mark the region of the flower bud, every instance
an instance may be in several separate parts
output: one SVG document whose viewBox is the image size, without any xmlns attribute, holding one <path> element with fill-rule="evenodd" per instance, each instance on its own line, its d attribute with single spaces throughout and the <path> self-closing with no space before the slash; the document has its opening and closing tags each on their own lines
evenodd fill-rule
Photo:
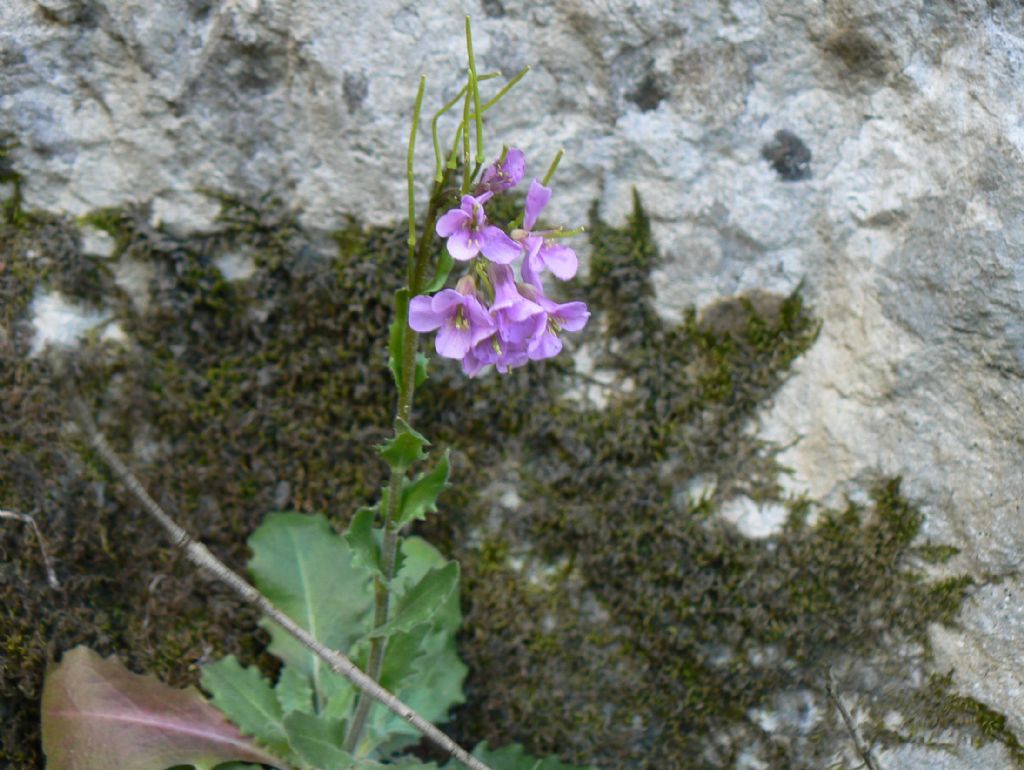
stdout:
<svg viewBox="0 0 1024 770">
<path fill-rule="evenodd" d="M 456 291 L 466 296 L 475 296 L 477 292 L 475 280 L 472 275 L 468 274 L 460 278 L 456 285 Z"/>
</svg>

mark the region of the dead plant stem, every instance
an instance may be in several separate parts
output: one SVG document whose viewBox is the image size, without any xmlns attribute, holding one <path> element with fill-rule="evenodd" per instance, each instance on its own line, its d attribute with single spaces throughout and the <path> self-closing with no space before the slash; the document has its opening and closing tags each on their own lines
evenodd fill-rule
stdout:
<svg viewBox="0 0 1024 770">
<path fill-rule="evenodd" d="M 39 547 L 47 577 L 48 584 L 55 590 L 60 590 L 61 587 L 49 557 L 46 545 L 40 530 L 34 518 L 31 514 L 26 514 L 3 510 L 0 510 L 0 518 L 10 520 L 15 520 L 26 524 L 31 527 L 36 537 Z"/>
<path fill-rule="evenodd" d="M 863 744 L 850 714 L 838 696 L 836 691 L 834 674 L 830 666 L 826 673 L 826 691 L 829 697 L 837 707 L 846 728 L 851 737 L 855 747 L 864 762 L 866 770 L 880 770 L 873 758 L 869 748 Z"/>
</svg>

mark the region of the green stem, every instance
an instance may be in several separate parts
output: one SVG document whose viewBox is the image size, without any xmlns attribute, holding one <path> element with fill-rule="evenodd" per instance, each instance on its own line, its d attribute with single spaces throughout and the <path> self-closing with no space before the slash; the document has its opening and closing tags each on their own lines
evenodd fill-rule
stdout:
<svg viewBox="0 0 1024 770">
<path fill-rule="evenodd" d="M 415 144 L 426 80 L 426 75 L 421 75 L 414 109 L 414 113 L 408 145 L 407 162 L 408 208 L 408 222 L 409 234 L 408 238 L 409 254 L 409 267 L 411 272 L 416 243 L 415 222 L 415 207 L 414 158 Z"/>
<path fill-rule="evenodd" d="M 437 126 L 439 118 L 453 107 L 464 95 L 466 91 L 465 85 L 454 98 L 443 106 L 434 116 L 432 120 L 432 133 L 435 152 L 436 165 L 435 182 L 440 182 L 443 175 L 444 161 L 438 137 L 438 130 Z"/>
<path fill-rule="evenodd" d="M 465 24 L 466 42 L 470 75 L 470 84 L 473 94 L 476 130 L 476 162 L 481 165 L 484 161 L 483 132 L 482 114 L 478 82 L 472 43 L 470 17 L 467 13 L 465 17 Z"/>
<path fill-rule="evenodd" d="M 543 185 L 547 186 L 552 178 L 564 154 L 564 149 L 559 149 L 548 169 L 542 181 Z"/>
<path fill-rule="evenodd" d="M 445 162 L 438 136 L 438 122 L 441 116 L 451 110 L 458 101 L 462 99 L 468 87 L 464 87 L 448 102 L 439 110 L 434 114 L 431 124 L 432 128 L 432 135 L 435 153 L 436 166 L 435 181 L 440 182 L 442 178 L 444 164 Z M 493 72 L 482 74 L 477 76 L 477 83 L 498 77 L 501 73 Z M 461 122 L 457 131 L 461 134 Z"/>
<path fill-rule="evenodd" d="M 470 175 L 470 145 L 469 122 L 469 107 L 473 93 L 472 82 L 465 96 L 464 101 L 464 107 L 462 125 L 463 180 L 462 185 L 462 194 L 466 195 L 469 191 L 470 184 L 471 180 Z"/>
<path fill-rule="evenodd" d="M 381 566 L 382 575 L 375 578 L 374 629 L 387 623 L 390 609 L 390 583 L 394 576 L 399 531 L 394 525 L 397 518 L 405 472 L 392 468 L 388 486 L 387 505 L 384 514 Z M 408 278 L 410 297 L 421 293 L 426 284 L 426 270 L 434 240 L 434 230 L 450 173 L 445 172 L 441 181 L 435 184 L 429 203 L 424 225 Z M 415 390 L 415 369 L 418 335 L 408 326 L 407 311 L 397 322 L 404 325 L 403 345 L 401 353 L 401 384 L 395 416 L 409 423 Z M 356 750 L 365 727 L 373 700 L 360 694 L 344 746 L 346 751 L 352 752 Z M 385 637 L 376 637 L 372 640 L 366 674 L 379 683 L 387 641 Z"/>
<path fill-rule="evenodd" d="M 485 113 L 496 104 L 529 72 L 530 68 L 528 65 L 503 87 L 496 95 L 481 106 L 479 110 L 471 113 L 464 109 L 463 119 L 457 126 L 450 154 L 447 159 L 447 169 L 452 170 L 457 169 L 457 160 L 460 141 L 465 137 L 465 143 L 468 148 L 468 120 L 471 118 L 476 120 L 477 116 Z M 453 100 L 443 107 L 434 120 L 435 153 L 439 152 L 440 148 L 436 136 L 436 118 L 450 109 L 461 98 L 465 98 L 468 106 L 468 86 L 465 86 Z M 480 76 L 477 80 L 484 80 L 493 76 L 489 74 Z M 440 181 L 439 174 L 434 180 Z M 468 157 L 468 149 L 466 151 Z"/>
<path fill-rule="evenodd" d="M 522 70 L 511 80 L 500 89 L 497 94 L 485 103 L 482 108 L 482 112 L 485 112 L 495 105 L 530 71 L 530 67 L 528 65 Z"/>
</svg>

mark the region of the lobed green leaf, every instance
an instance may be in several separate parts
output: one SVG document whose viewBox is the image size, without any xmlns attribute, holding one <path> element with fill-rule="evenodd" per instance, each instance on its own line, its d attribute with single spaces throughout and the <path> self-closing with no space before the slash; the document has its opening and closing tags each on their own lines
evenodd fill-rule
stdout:
<svg viewBox="0 0 1024 770">
<path fill-rule="evenodd" d="M 378 452 L 391 468 L 403 473 L 409 466 L 425 457 L 423 448 L 431 443 L 421 434 L 410 426 L 406 421 L 400 418 L 396 418 L 395 425 L 395 436 L 378 447 Z"/>
<path fill-rule="evenodd" d="M 292 749 L 311 768 L 317 770 L 348 770 L 354 763 L 354 758 L 340 747 L 344 740 L 345 722 L 337 719 L 330 719 L 301 712 L 293 712 L 284 717 L 284 726 Z"/>
<path fill-rule="evenodd" d="M 283 713 L 281 706 L 270 685 L 255 668 L 242 667 L 232 655 L 216 662 L 202 666 L 201 685 L 211 696 L 211 702 L 245 733 L 252 736 L 272 750 L 282 756 L 288 756 L 288 744 L 282 723 Z"/>
<path fill-rule="evenodd" d="M 381 681 L 386 687 L 428 720 L 438 722 L 447 720 L 453 707 L 465 701 L 462 686 L 468 670 L 458 656 L 454 641 L 455 633 L 461 624 L 461 613 L 457 586 L 446 601 L 428 621 L 407 632 L 398 632 L 391 636 L 385 653 Z M 358 754 L 383 757 L 417 742 L 421 736 L 403 719 L 383 708 L 374 707 Z M 399 567 L 392 584 L 394 596 L 401 597 L 420 582 L 429 571 L 445 567 L 447 562 L 437 549 L 419 537 L 408 537 L 401 540 Z M 343 681 L 338 691 L 331 695 L 324 714 L 347 717 L 355 699 L 355 690 Z M 353 661 L 364 666 L 370 640 L 364 639 L 351 650 Z"/>
<path fill-rule="evenodd" d="M 293 667 L 282 666 L 274 692 L 283 714 L 298 711 L 310 713 L 314 712 L 313 699 L 313 692 L 309 678 Z"/>
<path fill-rule="evenodd" d="M 351 548 L 331 527 L 323 516 L 292 513 L 272 513 L 248 540 L 253 554 L 249 567 L 256 587 L 292 619 L 308 631 L 320 642 L 333 649 L 348 650 L 369 625 L 373 599 L 370 571 L 355 562 Z M 271 634 L 270 652 L 309 678 L 317 707 L 321 705 L 342 678 L 333 672 L 313 653 L 269 619 L 260 622 Z"/>
<path fill-rule="evenodd" d="M 414 480 L 405 482 L 402 491 L 398 517 L 395 523 L 396 528 L 400 528 L 414 520 L 421 520 L 426 518 L 427 513 L 436 511 L 436 498 L 447 485 L 450 466 L 449 453 L 447 449 L 434 469 L 426 473 L 418 474 Z"/>
<path fill-rule="evenodd" d="M 359 508 L 353 517 L 344 536 L 353 553 L 353 563 L 380 575 L 381 572 L 381 552 L 378 537 L 379 530 L 375 530 L 373 526 L 377 511 L 377 506 Z"/>
<path fill-rule="evenodd" d="M 431 570 L 409 590 L 399 597 L 397 609 L 394 616 L 386 623 L 370 632 L 369 637 L 389 636 L 401 632 L 409 632 L 418 625 L 428 622 L 431 618 L 449 599 L 458 583 L 459 577 L 459 565 L 453 561 L 440 568 Z"/>
</svg>

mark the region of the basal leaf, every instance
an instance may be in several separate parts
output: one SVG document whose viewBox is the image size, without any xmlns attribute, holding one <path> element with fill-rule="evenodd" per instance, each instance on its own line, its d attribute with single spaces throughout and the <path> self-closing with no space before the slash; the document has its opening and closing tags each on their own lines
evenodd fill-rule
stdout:
<svg viewBox="0 0 1024 770">
<path fill-rule="evenodd" d="M 401 527 L 416 519 L 425 519 L 428 512 L 436 511 L 436 500 L 439 493 L 444 489 L 447 484 L 449 472 L 449 454 L 447 450 L 432 471 L 418 475 L 412 482 L 406 482 L 403 486 L 397 526 Z"/>
<path fill-rule="evenodd" d="M 473 754 L 494 770 L 593 770 L 592 766 L 574 766 L 560 761 L 557 757 L 551 756 L 544 758 L 539 758 L 528 755 L 520 744 L 512 744 L 496 750 L 490 750 L 484 741 L 474 749 Z M 453 761 L 446 768 L 456 766 Z"/>
<path fill-rule="evenodd" d="M 301 712 L 293 712 L 284 717 L 284 725 L 292 748 L 308 765 L 319 770 L 348 770 L 354 762 L 353 757 L 341 748 L 344 738 L 345 729 L 343 720 L 330 719 Z"/>
<path fill-rule="evenodd" d="M 376 507 L 360 507 L 350 522 L 349 527 L 344 536 L 353 553 L 354 564 L 367 568 L 376 573 L 381 573 L 381 562 L 380 545 L 373 526 L 377 511 Z"/>
<path fill-rule="evenodd" d="M 254 556 L 248 565 L 256 587 L 290 617 L 328 647 L 346 651 L 367 629 L 373 600 L 370 571 L 354 563 L 352 551 L 344 539 L 334 531 L 323 516 L 292 513 L 272 513 L 248 540 Z M 286 664 L 309 678 L 318 707 L 341 677 L 335 674 L 314 654 L 271 621 L 264 619 L 261 623 L 271 634 L 269 650 Z"/>
<path fill-rule="evenodd" d="M 202 666 L 201 686 L 212 696 L 212 703 L 246 734 L 251 735 L 281 756 L 287 756 L 287 741 L 282 723 L 283 712 L 271 687 L 256 668 L 243 668 L 232 655 L 214 663 Z"/>
<path fill-rule="evenodd" d="M 357 691 L 347 680 L 341 680 L 336 687 L 329 693 L 326 705 L 321 714 L 329 718 L 344 719 L 349 717 L 356 701 Z"/>
<path fill-rule="evenodd" d="M 453 561 L 441 568 L 431 570 L 415 585 L 399 597 L 395 614 L 389 622 L 370 632 L 371 637 L 386 636 L 399 632 L 407 632 L 419 625 L 428 621 L 448 600 L 457 585 L 459 577 L 459 568 L 457 563 Z"/>
<path fill-rule="evenodd" d="M 114 658 L 104 659 L 86 647 L 78 647 L 66 653 L 58 666 L 47 673 L 42 700 L 42 740 L 48 770 L 112 770 L 119 767 L 134 770 L 161 770 L 181 764 L 207 770 L 230 760 L 284 767 L 283 763 L 233 727 L 222 713 L 206 702 L 195 688 L 176 689 L 158 681 L 155 677 L 133 674 Z"/>
<path fill-rule="evenodd" d="M 309 678 L 298 670 L 286 665 L 282 667 L 274 692 L 283 714 L 295 711 L 313 712 L 313 692 Z"/>
<path fill-rule="evenodd" d="M 330 680 L 330 686 L 325 692 L 327 699 L 326 704 L 320 713 L 330 718 L 347 719 L 351 716 L 351 710 L 356 701 L 357 691 L 347 679 L 339 678 Z M 354 664 L 362 670 L 367 668 L 371 643 L 368 638 L 363 637 L 349 649 L 348 655 Z M 368 618 L 361 628 L 364 632 L 369 629 L 373 618 Z"/>
<path fill-rule="evenodd" d="M 437 770 L 437 765 L 433 762 L 429 762 L 425 763 L 415 757 L 409 756 L 404 756 L 396 758 L 385 765 L 371 760 L 363 760 L 352 766 L 352 770 Z"/>
<path fill-rule="evenodd" d="M 426 456 L 422 449 L 430 443 L 425 437 L 414 429 L 404 420 L 396 417 L 395 424 L 395 436 L 378 447 L 378 451 L 382 458 L 394 469 L 403 471 L 413 464 Z"/>
</svg>

